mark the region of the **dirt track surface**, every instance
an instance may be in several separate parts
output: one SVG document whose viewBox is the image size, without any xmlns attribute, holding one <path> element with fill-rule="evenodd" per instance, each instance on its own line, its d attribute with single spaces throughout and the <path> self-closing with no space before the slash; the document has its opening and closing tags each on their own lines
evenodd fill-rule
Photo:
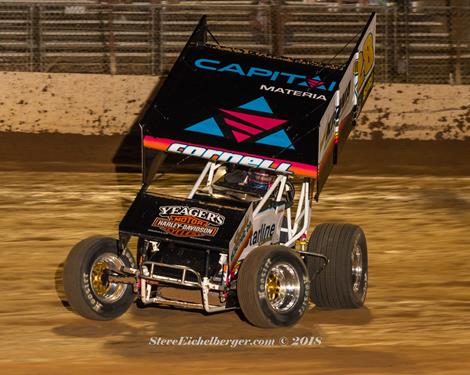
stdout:
<svg viewBox="0 0 470 375">
<path fill-rule="evenodd" d="M 139 176 L 131 174 L 9 171 L 0 173 L 0 226 L 3 238 L 0 292 L 2 297 L 0 308 L 0 373 L 5 374 L 112 374 L 140 373 L 171 374 L 208 374 L 216 372 L 287 374 L 338 373 L 382 374 L 386 373 L 429 374 L 468 374 L 470 341 L 470 243 L 468 231 L 470 223 L 470 177 L 398 176 L 360 176 L 335 175 L 331 177 L 313 214 L 314 223 L 331 221 L 352 222 L 362 226 L 369 241 L 370 285 L 366 309 L 335 311 L 320 310 L 312 306 L 297 326 L 289 329 L 265 330 L 251 327 L 236 311 L 213 315 L 156 307 L 138 308 L 134 306 L 121 318 L 108 322 L 88 321 L 72 313 L 61 301 L 64 297 L 61 280 L 63 262 L 70 248 L 79 240 L 93 234 L 115 235 L 118 223 L 139 187 Z M 274 338 L 277 345 L 271 347 L 257 346 L 152 346 L 148 344 L 151 336 L 178 338 L 182 336 L 232 338 Z M 161 185 L 164 193 L 188 191 L 187 178 L 164 178 Z M 321 345 L 305 346 L 280 345 L 280 338 L 285 336 L 290 343 L 298 337 L 321 336 Z"/>
</svg>

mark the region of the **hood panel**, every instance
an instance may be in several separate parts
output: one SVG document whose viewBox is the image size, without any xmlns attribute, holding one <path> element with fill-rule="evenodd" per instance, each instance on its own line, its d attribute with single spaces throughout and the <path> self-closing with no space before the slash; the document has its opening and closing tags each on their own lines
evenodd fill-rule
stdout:
<svg viewBox="0 0 470 375">
<path fill-rule="evenodd" d="M 217 204 L 216 200 L 209 202 L 196 199 L 188 199 L 169 197 L 145 193 L 139 193 L 118 227 L 121 232 L 157 240 L 169 240 L 204 248 L 216 248 L 228 251 L 229 243 L 250 205 L 243 202 L 235 202 L 239 207 Z"/>
</svg>

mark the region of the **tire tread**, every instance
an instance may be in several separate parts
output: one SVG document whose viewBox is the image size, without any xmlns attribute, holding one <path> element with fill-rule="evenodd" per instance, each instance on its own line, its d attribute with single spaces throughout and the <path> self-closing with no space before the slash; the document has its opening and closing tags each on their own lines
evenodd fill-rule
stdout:
<svg viewBox="0 0 470 375">
<path fill-rule="evenodd" d="M 338 308 L 356 308 L 362 306 L 363 302 L 357 301 L 352 292 L 350 277 L 351 266 L 350 261 L 351 247 L 354 245 L 355 237 L 360 236 L 364 243 L 363 253 L 364 261 L 364 265 L 367 271 L 367 249 L 365 237 L 360 227 L 352 224 L 325 223 L 317 226 L 311 236 L 309 243 L 309 251 L 319 253 L 325 255 L 330 261 L 328 265 L 319 273 L 316 272 L 321 269 L 323 260 L 316 257 L 307 257 L 306 262 L 311 281 L 310 297 L 317 307 Z"/>
</svg>

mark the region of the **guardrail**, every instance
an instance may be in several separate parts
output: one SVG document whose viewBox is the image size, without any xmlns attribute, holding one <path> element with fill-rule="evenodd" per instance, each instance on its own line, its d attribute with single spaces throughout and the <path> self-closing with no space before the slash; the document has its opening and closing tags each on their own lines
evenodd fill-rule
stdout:
<svg viewBox="0 0 470 375">
<path fill-rule="evenodd" d="M 0 3 L 0 70 L 17 70 L 22 71 L 165 75 L 168 71 L 201 15 L 208 14 L 210 29 L 222 44 L 276 54 L 340 63 L 344 62 L 352 46 L 352 41 L 372 10 L 378 12 L 377 65 L 377 80 L 384 82 L 442 83 L 470 83 L 470 38 L 466 26 L 470 21 L 470 6 L 453 7 L 423 6 L 419 8 L 399 7 L 395 5 L 371 7 L 324 4 L 320 5 L 275 2 L 262 2 L 258 5 L 222 1 L 209 3 L 199 2 L 168 5 L 119 5 L 80 3 Z"/>
</svg>

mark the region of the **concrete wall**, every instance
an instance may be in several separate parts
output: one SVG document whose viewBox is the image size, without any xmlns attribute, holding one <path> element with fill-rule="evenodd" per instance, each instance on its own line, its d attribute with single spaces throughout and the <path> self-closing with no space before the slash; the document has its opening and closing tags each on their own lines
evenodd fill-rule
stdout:
<svg viewBox="0 0 470 375">
<path fill-rule="evenodd" d="M 0 75 L 0 131 L 6 131 L 36 133 L 51 132 L 90 135 L 109 135 L 126 133 L 133 123 L 141 108 L 159 80 L 158 77 L 146 76 L 124 76 L 73 74 L 60 74 L 5 72 Z"/>
<path fill-rule="evenodd" d="M 123 76 L 4 72 L 0 76 L 0 132 L 50 133 L 94 135 L 124 134 L 128 131 L 152 90 L 159 81 L 158 77 L 146 76 Z M 470 139 L 470 86 L 422 85 L 392 84 L 388 85 L 376 84 L 361 116 L 359 125 L 351 136 L 355 139 L 375 139 L 436 140 L 446 139 L 459 140 Z"/>
<path fill-rule="evenodd" d="M 463 86 L 435 85 L 424 85 L 394 84 L 384 85 L 376 84 L 360 116 L 359 124 L 352 137 L 356 139 L 375 139 L 379 138 L 388 139 L 429 140 L 441 140 L 445 139 L 460 140 L 470 139 L 470 85 Z"/>
</svg>

